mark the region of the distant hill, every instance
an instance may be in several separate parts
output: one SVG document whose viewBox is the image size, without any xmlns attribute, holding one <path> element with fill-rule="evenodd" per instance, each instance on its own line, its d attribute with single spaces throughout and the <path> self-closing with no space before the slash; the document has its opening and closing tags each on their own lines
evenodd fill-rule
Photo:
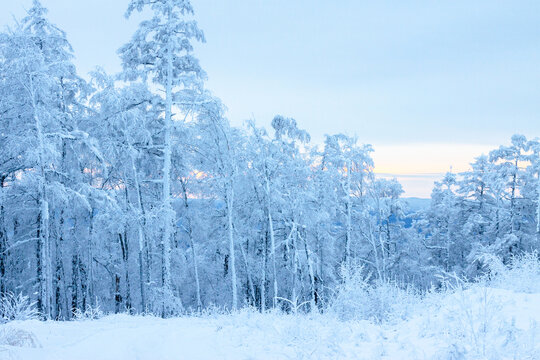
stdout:
<svg viewBox="0 0 540 360">
<path fill-rule="evenodd" d="M 407 197 L 409 198 L 403 198 L 407 203 L 409 207 L 408 210 L 411 212 L 416 212 L 420 210 L 427 209 L 430 205 L 431 199 L 427 198 Z"/>
</svg>

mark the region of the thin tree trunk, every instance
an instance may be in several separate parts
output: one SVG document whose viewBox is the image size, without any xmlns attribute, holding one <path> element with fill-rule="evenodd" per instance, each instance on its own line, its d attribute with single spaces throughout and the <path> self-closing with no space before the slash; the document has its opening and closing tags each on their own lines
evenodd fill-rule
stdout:
<svg viewBox="0 0 540 360">
<path fill-rule="evenodd" d="M 293 219 L 293 230 L 294 234 L 291 238 L 292 252 L 292 265 L 293 269 L 292 274 L 292 293 L 291 300 L 295 305 L 295 312 L 297 311 L 298 301 L 297 290 L 298 270 L 299 265 L 298 261 L 297 246 L 297 229 L 296 224 Z"/>
<path fill-rule="evenodd" d="M 186 213 L 186 217 L 187 225 L 186 229 L 188 234 L 193 260 L 193 264 L 196 286 L 196 291 L 197 311 L 201 312 L 202 308 L 201 294 L 200 287 L 200 283 L 198 267 L 198 262 L 194 239 L 193 236 L 193 230 L 191 222 L 190 212 L 189 208 L 187 192 L 187 186 L 185 182 L 181 181 L 182 188 L 183 192 L 184 206 Z"/>
<path fill-rule="evenodd" d="M 232 297 L 232 307 L 234 311 L 238 308 L 237 291 L 237 282 L 235 260 L 235 249 L 234 238 L 233 217 L 234 191 L 231 181 L 227 183 L 226 195 L 227 216 L 228 224 L 229 248 L 229 265 L 231 273 Z"/>
<path fill-rule="evenodd" d="M 115 301 L 115 314 L 116 314 L 120 313 L 121 309 L 122 299 L 120 288 L 120 276 L 119 274 L 115 274 L 114 279 L 114 291 L 115 297 L 114 295 Z"/>
<path fill-rule="evenodd" d="M 122 253 L 123 266 L 124 270 L 125 286 L 125 306 L 126 310 L 131 311 L 131 294 L 129 272 L 129 247 L 128 242 L 127 233 L 125 230 L 123 235 L 119 232 L 118 236 L 121 249 Z"/>
<path fill-rule="evenodd" d="M 310 251 L 306 236 L 300 236 L 302 239 L 304 243 L 304 247 L 308 269 L 309 274 L 311 291 L 310 292 L 312 298 L 311 301 L 311 310 L 314 310 L 316 307 L 316 299 L 315 278 L 314 271 L 310 255 L 311 251 Z"/>
<path fill-rule="evenodd" d="M 87 258 L 88 270 L 88 295 L 89 301 L 93 301 L 95 294 L 95 277 L 93 260 L 94 256 L 94 222 L 95 210 L 96 209 L 92 208 L 90 214 L 89 228 L 88 235 L 88 254 Z M 95 306 L 98 306 L 97 299 L 96 300 Z"/>
<path fill-rule="evenodd" d="M 36 238 L 38 239 L 36 247 L 36 274 L 38 289 L 38 295 L 36 304 L 37 310 L 41 317 L 45 320 L 44 313 L 43 283 L 43 250 L 42 252 L 43 243 L 41 240 L 41 229 L 42 225 L 41 216 L 41 212 L 39 212 L 37 218 L 37 225 Z"/>
<path fill-rule="evenodd" d="M 75 254 L 73 254 L 72 261 L 72 282 L 71 286 L 72 294 L 71 307 L 71 311 L 72 315 L 76 315 L 79 305 L 78 306 L 79 301 L 78 297 L 79 281 L 78 250 L 75 250 Z"/>
<path fill-rule="evenodd" d="M 146 284 L 151 284 L 151 275 L 153 263 L 152 259 L 150 255 L 152 252 L 153 246 L 152 240 L 149 241 L 147 235 L 143 230 L 144 242 L 144 255 L 146 266 L 146 272 L 144 272 Z M 142 190 L 139 182 L 138 191 L 138 196 L 141 201 L 140 206 L 142 217 L 142 228 L 144 229 L 146 225 L 146 216 L 144 204 L 142 201 Z"/>
<path fill-rule="evenodd" d="M 320 226 L 321 225 L 317 224 L 316 241 L 316 245 L 317 249 L 316 250 L 319 255 L 317 261 L 317 267 L 318 273 L 316 277 L 316 281 L 315 281 L 317 289 L 316 295 L 316 304 L 319 305 L 320 296 L 324 296 L 324 269 L 323 265 L 325 260 L 324 255 L 323 247 L 321 243 L 320 236 Z"/>
<path fill-rule="evenodd" d="M 352 212 L 351 189 L 351 170 L 352 172 L 350 160 L 347 165 L 347 181 L 346 192 L 347 200 L 346 205 L 347 215 L 346 228 L 347 226 L 346 235 L 345 258 L 345 264 L 349 264 L 351 255 L 351 251 L 352 219 Z"/>
<path fill-rule="evenodd" d="M 55 318 L 58 320 L 63 317 L 62 301 L 62 297 L 64 294 L 65 289 L 62 285 L 64 284 L 64 277 L 63 254 L 63 236 L 64 214 L 63 209 L 60 213 L 59 223 L 57 232 L 58 232 L 55 243 L 55 264 L 56 262 L 55 271 Z"/>
<path fill-rule="evenodd" d="M 271 213 L 270 188 L 268 177 L 265 177 L 266 195 L 267 203 L 268 225 L 269 230 L 270 234 L 271 246 L 272 268 L 273 274 L 273 288 L 274 292 L 273 297 L 273 308 L 277 308 L 278 287 L 278 283 L 276 267 L 276 258 L 275 249 L 276 251 L 275 237 L 273 225 L 273 221 Z"/>
<path fill-rule="evenodd" d="M 46 320 L 50 318 L 50 288 L 49 283 L 51 279 L 50 275 L 49 238 L 49 205 L 46 194 L 45 173 L 45 142 L 41 120 L 38 114 L 39 112 L 37 107 L 34 87 L 32 79 L 30 78 L 29 89 L 32 103 L 34 122 L 38 143 L 38 166 L 39 170 L 38 195 L 39 217 L 37 242 L 38 240 L 38 252 L 37 256 L 38 264 L 37 276 L 38 284 L 38 295 L 37 306 L 42 318 Z"/>
<path fill-rule="evenodd" d="M 145 238 L 143 228 L 143 223 L 145 215 L 142 204 L 141 192 L 139 183 L 138 174 L 133 157 L 134 156 L 130 156 L 133 174 L 135 190 L 136 191 L 137 207 L 139 217 L 137 220 L 138 248 L 139 274 L 139 281 L 141 301 L 141 309 L 144 313 L 146 310 L 146 298 L 144 278 L 144 256 L 143 256 L 145 245 Z"/>
<path fill-rule="evenodd" d="M 170 262 L 170 245 L 172 233 L 172 227 L 173 219 L 171 218 L 173 210 L 171 204 L 171 188 L 170 184 L 171 178 L 172 146 L 171 142 L 172 118 L 172 94 L 173 86 L 172 82 L 173 78 L 173 56 L 171 40 L 168 40 L 167 49 L 166 89 L 166 102 L 165 115 L 164 138 L 164 153 L 163 176 L 163 195 L 162 193 L 164 229 L 161 240 L 162 262 L 162 317 L 169 315 L 166 309 L 167 305 L 166 302 L 171 300 L 172 295 Z M 169 9 L 168 17 L 169 23 L 172 21 L 172 13 Z"/>
<path fill-rule="evenodd" d="M 78 263 L 80 279 L 81 295 L 81 310 L 84 314 L 88 309 L 88 274 L 87 269 L 82 256 L 78 256 Z"/>
<path fill-rule="evenodd" d="M 511 189 L 510 208 L 510 225 L 511 229 L 510 233 L 513 234 L 515 231 L 515 201 L 516 183 L 516 179 L 517 175 L 515 172 L 512 177 Z M 515 168 L 517 173 L 517 159 L 516 161 Z"/>
<path fill-rule="evenodd" d="M 243 257 L 244 263 L 246 270 L 246 274 L 248 283 L 249 291 L 250 292 L 253 304 L 256 304 L 255 291 L 254 285 L 252 279 L 249 269 L 249 266 L 247 258 L 245 248 L 241 245 L 240 245 L 242 257 Z M 246 246 L 248 246 L 247 243 Z"/>
<path fill-rule="evenodd" d="M 265 312 L 266 310 L 266 276 L 267 278 L 266 271 L 267 263 L 268 241 L 268 231 L 263 238 L 263 252 L 261 281 L 260 302 L 260 306 L 261 312 Z"/>
<path fill-rule="evenodd" d="M 6 178 L 3 174 L 0 178 L 0 300 L 4 297 L 7 292 L 6 277 L 7 250 L 7 232 L 5 228 L 5 222 L 4 199 L 4 183 Z"/>
</svg>

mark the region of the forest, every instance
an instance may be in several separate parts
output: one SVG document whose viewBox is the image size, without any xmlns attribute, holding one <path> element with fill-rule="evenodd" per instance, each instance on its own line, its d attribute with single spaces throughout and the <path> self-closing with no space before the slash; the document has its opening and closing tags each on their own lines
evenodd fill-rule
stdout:
<svg viewBox="0 0 540 360">
<path fill-rule="evenodd" d="M 205 87 L 207 77 L 194 52 L 194 44 L 206 42 L 189 0 L 126 0 L 127 16 L 143 11 L 148 17 L 118 51 L 124 71 L 111 75 L 98 68 L 86 78 L 78 74 L 67 34 L 47 19 L 47 10 L 36 0 L 25 16 L 0 33 L 0 299 L 22 296 L 33 303 L 41 320 L 69 320 L 98 309 L 106 313 L 152 314 L 165 318 L 217 308 L 233 310 L 249 307 L 262 312 L 274 309 L 290 312 L 325 312 L 351 268 L 362 272 L 369 284 L 392 284 L 399 288 L 423 292 L 444 288 L 448 275 L 472 281 L 486 274 L 494 256 L 507 266 L 514 258 L 540 249 L 540 140 L 514 134 L 508 143 L 472 160 L 469 172 L 449 173 L 435 183 L 428 208 L 412 211 L 398 181 L 376 176 L 371 147 L 346 134 L 327 135 L 322 143 L 312 142 L 309 132 L 285 114 L 269 119 L 249 120 L 241 127 L 232 126 L 226 116 L 226 106 Z"/>
</svg>

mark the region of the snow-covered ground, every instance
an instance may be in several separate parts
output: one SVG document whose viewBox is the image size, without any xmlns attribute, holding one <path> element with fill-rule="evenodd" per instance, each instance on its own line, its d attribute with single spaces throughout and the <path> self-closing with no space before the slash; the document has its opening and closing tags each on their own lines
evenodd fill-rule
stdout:
<svg viewBox="0 0 540 360">
<path fill-rule="evenodd" d="M 404 320 L 381 324 L 368 321 L 343 321 L 332 315 L 286 315 L 273 313 L 263 314 L 246 310 L 234 314 L 166 319 L 124 315 L 108 316 L 98 320 L 62 322 L 16 321 L 3 325 L 0 331 L 0 359 L 64 359 L 68 360 L 175 359 L 375 359 L 540 359 L 540 294 L 517 293 L 512 291 L 477 286 L 470 289 L 443 295 L 432 295 L 423 300 L 415 313 Z"/>
</svg>

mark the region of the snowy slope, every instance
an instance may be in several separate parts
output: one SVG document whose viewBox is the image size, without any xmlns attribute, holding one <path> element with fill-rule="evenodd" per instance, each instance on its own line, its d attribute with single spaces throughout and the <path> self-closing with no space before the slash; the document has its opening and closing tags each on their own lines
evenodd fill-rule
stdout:
<svg viewBox="0 0 540 360">
<path fill-rule="evenodd" d="M 540 294 L 515 293 L 507 290 L 477 287 L 447 295 L 433 295 L 427 298 L 414 316 L 398 323 L 378 325 L 367 321 L 341 321 L 329 315 L 298 315 L 262 314 L 246 311 L 235 314 L 167 319 L 118 315 L 92 321 L 54 322 L 25 321 L 8 323 L 0 329 L 5 344 L 10 335 L 33 337 L 37 345 L 33 348 L 30 340 L 24 346 L 0 345 L 0 359 L 61 359 L 72 360 L 141 359 L 330 359 L 334 358 L 353 359 L 540 359 L 540 327 L 536 326 L 540 319 Z"/>
</svg>

